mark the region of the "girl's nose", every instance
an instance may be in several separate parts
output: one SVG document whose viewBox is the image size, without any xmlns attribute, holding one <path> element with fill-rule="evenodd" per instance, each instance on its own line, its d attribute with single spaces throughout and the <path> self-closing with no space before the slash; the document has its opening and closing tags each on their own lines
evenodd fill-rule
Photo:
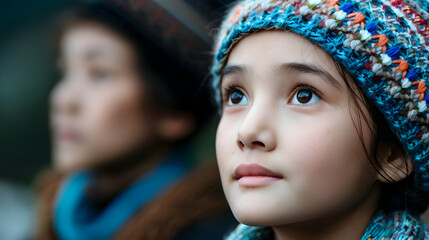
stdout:
<svg viewBox="0 0 429 240">
<path fill-rule="evenodd" d="M 238 131 L 237 138 L 237 145 L 241 150 L 250 149 L 266 151 L 273 151 L 277 146 L 277 141 L 275 128 L 276 124 L 276 115 L 269 111 L 269 108 L 262 106 L 253 106 L 247 113 Z"/>
</svg>

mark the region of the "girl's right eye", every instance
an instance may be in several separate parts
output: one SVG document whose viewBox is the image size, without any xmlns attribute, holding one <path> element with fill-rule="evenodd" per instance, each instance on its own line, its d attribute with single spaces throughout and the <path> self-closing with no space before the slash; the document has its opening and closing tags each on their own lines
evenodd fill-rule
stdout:
<svg viewBox="0 0 429 240">
<path fill-rule="evenodd" d="M 233 89 L 230 94 L 228 100 L 228 105 L 246 105 L 248 104 L 248 100 L 246 96 L 241 90 L 237 89 Z"/>
</svg>

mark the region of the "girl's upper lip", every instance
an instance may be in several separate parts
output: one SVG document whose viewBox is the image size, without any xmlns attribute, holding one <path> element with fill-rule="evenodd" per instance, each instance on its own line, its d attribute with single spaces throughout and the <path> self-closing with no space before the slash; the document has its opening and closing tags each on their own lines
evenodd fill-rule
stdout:
<svg viewBox="0 0 429 240">
<path fill-rule="evenodd" d="M 283 176 L 268 169 L 258 164 L 254 163 L 250 164 L 240 164 L 235 170 L 233 174 L 233 178 L 237 180 L 244 176 L 265 176 L 279 178 L 283 178 Z"/>
</svg>

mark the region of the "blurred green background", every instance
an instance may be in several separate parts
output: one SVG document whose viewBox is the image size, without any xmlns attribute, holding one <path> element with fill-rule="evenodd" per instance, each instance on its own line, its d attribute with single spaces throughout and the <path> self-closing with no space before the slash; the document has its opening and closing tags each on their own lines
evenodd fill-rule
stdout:
<svg viewBox="0 0 429 240">
<path fill-rule="evenodd" d="M 56 67 L 56 56 L 55 35 L 56 27 L 63 13 L 81 2 L 91 0 L 16 0 L 3 0 L 0 10 L 0 213 L 0 239 L 30 239 L 35 229 L 36 220 L 35 207 L 36 200 L 34 190 L 37 176 L 51 165 L 51 156 L 49 122 L 49 94 L 59 77 Z M 200 34 L 205 35 L 208 46 L 212 34 L 211 30 L 218 22 L 223 11 L 231 0 L 176 0 L 157 0 L 183 4 L 194 9 L 205 20 L 200 25 L 202 30 Z M 216 123 L 215 118 L 204 133 L 199 135 L 197 141 L 196 154 L 202 158 L 209 157 L 214 161 L 214 134 Z M 180 16 L 186 16 L 186 12 L 178 12 Z"/>
<path fill-rule="evenodd" d="M 54 44 L 53 34 L 56 21 L 60 13 L 73 5 L 73 1 L 68 0 L 54 1 L 40 0 L 42 1 L 21 0 L 17 1 L 3 1 L 0 10 L 0 135 L 0 178 L 10 180 L 24 184 L 28 184 L 33 180 L 36 173 L 50 162 L 50 151 L 48 115 L 48 104 L 49 92 L 56 80 Z"/>
</svg>

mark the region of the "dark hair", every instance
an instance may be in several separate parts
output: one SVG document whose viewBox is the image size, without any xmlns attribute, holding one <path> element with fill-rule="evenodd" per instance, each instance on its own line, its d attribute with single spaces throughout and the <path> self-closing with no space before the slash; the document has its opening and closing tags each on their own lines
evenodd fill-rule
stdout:
<svg viewBox="0 0 429 240">
<path fill-rule="evenodd" d="M 151 36 L 146 30 L 133 16 L 133 12 L 122 9 L 118 6 L 105 1 L 91 1 L 74 9 L 63 16 L 61 23 L 57 32 L 57 43 L 60 43 L 61 38 L 68 29 L 82 22 L 94 22 L 99 23 L 118 33 L 121 36 L 128 41 L 135 51 L 137 57 L 138 69 L 148 84 L 150 89 L 149 93 L 156 104 L 156 108 L 162 111 L 183 113 L 188 113 L 195 119 L 196 127 L 191 136 L 195 134 L 206 122 L 213 114 L 215 107 L 211 99 L 211 90 L 204 80 L 205 69 L 193 66 L 182 60 L 178 54 L 173 54 L 166 49 Z M 164 31 L 161 27 L 158 31 Z M 177 43 L 179 48 L 180 43 Z"/>
<path fill-rule="evenodd" d="M 383 142 L 398 149 L 401 156 L 405 159 L 409 158 L 400 141 L 389 127 L 388 122 L 379 110 L 374 105 L 371 101 L 367 99 L 359 88 L 354 89 L 348 79 L 345 68 L 337 62 L 335 62 L 338 71 L 342 77 L 346 84 L 352 99 L 356 106 L 356 111 L 363 119 L 365 123 L 369 128 L 371 133 L 371 149 L 367 148 L 364 143 L 361 125 L 361 122 L 354 122 L 355 127 L 359 135 L 360 140 L 367 156 L 370 162 L 379 175 L 383 177 L 389 183 L 381 183 L 381 196 L 379 204 L 379 208 L 388 212 L 398 210 L 407 209 L 411 214 L 420 215 L 428 208 L 429 202 L 429 194 L 417 187 L 415 175 L 414 171 L 404 179 L 397 182 L 393 181 L 392 177 L 382 168 L 383 162 L 387 158 L 379 151 L 380 143 Z M 369 113 L 369 120 L 367 117 L 361 104 L 366 107 Z M 406 167 L 408 171 L 411 167 L 406 160 Z"/>
<path fill-rule="evenodd" d="M 335 63 L 337 70 L 346 84 L 351 99 L 356 106 L 355 112 L 360 117 L 357 122 L 352 118 L 352 120 L 367 158 L 378 174 L 385 179 L 388 183 L 384 183 L 380 182 L 381 186 L 381 195 L 378 208 L 388 212 L 406 209 L 412 214 L 416 215 L 420 215 L 425 212 L 429 205 L 429 193 L 418 187 L 416 177 L 414 171 L 407 171 L 412 173 L 402 180 L 397 182 L 382 168 L 383 164 L 387 156 L 384 156 L 380 150 L 380 143 L 386 143 L 398 149 L 399 154 L 405 159 L 410 158 L 398 138 L 390 128 L 386 119 L 378 109 L 364 94 L 358 86 L 355 80 L 351 80 L 348 76 L 347 70 L 338 62 L 333 59 L 331 55 L 314 42 L 310 42 L 313 46 L 322 50 Z M 371 147 L 369 150 L 364 141 L 361 118 L 369 128 L 371 135 Z M 406 160 L 406 170 L 412 167 Z M 369 116 L 365 113 L 363 106 L 368 110 Z M 218 96 L 221 100 L 223 96 Z"/>
</svg>

